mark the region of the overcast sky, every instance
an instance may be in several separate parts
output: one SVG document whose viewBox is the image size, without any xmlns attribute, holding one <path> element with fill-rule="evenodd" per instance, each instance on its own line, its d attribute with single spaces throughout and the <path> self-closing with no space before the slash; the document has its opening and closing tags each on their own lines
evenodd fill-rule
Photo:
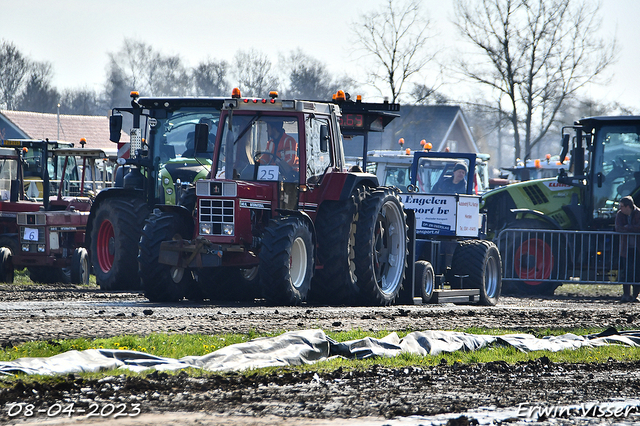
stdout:
<svg viewBox="0 0 640 426">
<path fill-rule="evenodd" d="M 272 56 L 275 63 L 279 54 L 286 54 L 297 48 L 326 63 L 330 72 L 360 77 L 357 58 L 353 51 L 354 36 L 350 28 L 362 13 L 381 7 L 387 0 L 324 0 L 317 2 L 298 0 L 196 0 L 180 1 L 156 0 L 152 2 L 124 0 L 0 0 L 1 17 L 0 38 L 14 43 L 22 53 L 34 60 L 52 62 L 54 73 L 53 84 L 60 90 L 86 88 L 101 90 L 106 77 L 107 53 L 119 51 L 126 37 L 142 41 L 164 54 L 179 54 L 186 66 L 194 66 L 205 58 L 232 60 L 236 51 L 254 48 Z M 640 24 L 640 0 L 602 0 L 602 35 L 606 37 L 617 36 L 620 50 L 618 62 L 610 69 L 611 81 L 608 87 L 590 86 L 588 95 L 607 102 L 618 101 L 640 113 L 640 95 L 637 89 L 637 77 L 640 66 Z M 438 45 L 446 52 L 452 52 L 457 34 L 451 23 L 453 12 L 453 0 L 423 0 L 422 4 L 430 17 Z M 447 86 L 442 91 L 447 94 Z"/>
</svg>

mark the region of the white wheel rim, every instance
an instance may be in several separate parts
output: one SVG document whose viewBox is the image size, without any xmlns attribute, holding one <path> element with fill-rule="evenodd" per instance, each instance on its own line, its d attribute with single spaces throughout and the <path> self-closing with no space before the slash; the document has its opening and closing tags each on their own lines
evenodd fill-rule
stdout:
<svg viewBox="0 0 640 426">
<path fill-rule="evenodd" d="M 305 278 L 307 267 L 307 249 L 303 239 L 301 237 L 297 237 L 293 242 L 291 249 L 290 260 L 290 275 L 292 284 L 295 288 L 299 288 L 303 285 Z"/>
<path fill-rule="evenodd" d="M 485 290 L 488 298 L 493 298 L 496 296 L 498 276 L 499 270 L 495 257 L 490 257 L 486 265 L 485 270 Z"/>
<path fill-rule="evenodd" d="M 395 203 L 387 202 L 382 207 L 379 220 L 383 222 L 384 230 L 387 234 L 387 240 L 389 253 L 388 254 L 387 271 L 380 277 L 380 287 L 383 293 L 389 294 L 393 294 L 399 285 L 403 274 L 406 252 L 406 235 L 405 230 L 401 228 L 403 224 L 402 213 Z"/>
</svg>

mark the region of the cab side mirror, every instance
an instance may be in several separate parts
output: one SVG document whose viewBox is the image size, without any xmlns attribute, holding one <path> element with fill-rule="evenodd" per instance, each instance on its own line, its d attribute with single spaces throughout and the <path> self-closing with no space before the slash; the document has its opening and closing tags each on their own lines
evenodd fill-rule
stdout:
<svg viewBox="0 0 640 426">
<path fill-rule="evenodd" d="M 117 143 L 120 141 L 121 133 L 122 129 L 123 119 L 122 115 L 112 115 L 109 117 L 110 139 L 112 142 Z"/>
<path fill-rule="evenodd" d="M 195 127 L 195 153 L 205 153 L 208 149 L 208 145 L 209 127 L 207 123 L 198 123 Z"/>
<path fill-rule="evenodd" d="M 328 152 L 328 147 L 329 135 L 328 126 L 326 125 L 321 125 L 320 128 L 320 148 L 321 152 Z"/>
</svg>

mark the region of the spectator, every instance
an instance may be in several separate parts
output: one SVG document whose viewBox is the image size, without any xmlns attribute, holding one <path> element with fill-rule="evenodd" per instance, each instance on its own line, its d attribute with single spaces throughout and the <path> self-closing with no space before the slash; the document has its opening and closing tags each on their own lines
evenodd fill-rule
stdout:
<svg viewBox="0 0 640 426">
<path fill-rule="evenodd" d="M 631 282 L 638 283 L 640 276 L 640 251 L 637 246 L 636 235 L 622 235 L 620 238 L 620 254 L 621 278 L 626 282 Z M 634 205 L 633 197 L 625 196 L 619 202 L 619 210 L 616 216 L 615 225 L 615 231 L 623 234 L 640 233 L 640 209 Z M 633 285 L 633 297 L 631 294 L 631 284 L 623 284 L 623 295 L 621 299 L 621 303 L 626 303 L 638 301 L 638 295 L 640 292 L 640 285 Z"/>
</svg>

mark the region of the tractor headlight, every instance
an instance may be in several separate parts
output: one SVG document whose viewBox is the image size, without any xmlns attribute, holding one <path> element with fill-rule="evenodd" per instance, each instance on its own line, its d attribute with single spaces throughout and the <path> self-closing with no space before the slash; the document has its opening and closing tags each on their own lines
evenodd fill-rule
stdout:
<svg viewBox="0 0 640 426">
<path fill-rule="evenodd" d="M 168 185 L 170 183 L 170 179 L 167 177 L 166 176 L 163 180 L 164 185 Z"/>
<path fill-rule="evenodd" d="M 172 195 L 173 193 L 173 189 L 171 188 L 166 188 L 166 194 L 168 195 Z"/>
<path fill-rule="evenodd" d="M 234 225 L 232 224 L 224 224 L 222 228 L 222 232 L 224 236 L 225 235 L 232 236 L 234 233 Z"/>
<path fill-rule="evenodd" d="M 30 248 L 30 245 L 28 244 L 22 244 L 21 246 L 21 250 L 24 252 L 28 252 Z"/>
<path fill-rule="evenodd" d="M 210 235 L 211 233 L 212 227 L 211 223 L 200 223 L 200 232 L 198 232 L 202 235 Z"/>
<path fill-rule="evenodd" d="M 45 251 L 45 245 L 43 244 L 38 244 L 37 249 L 39 253 L 44 253 Z"/>
</svg>

